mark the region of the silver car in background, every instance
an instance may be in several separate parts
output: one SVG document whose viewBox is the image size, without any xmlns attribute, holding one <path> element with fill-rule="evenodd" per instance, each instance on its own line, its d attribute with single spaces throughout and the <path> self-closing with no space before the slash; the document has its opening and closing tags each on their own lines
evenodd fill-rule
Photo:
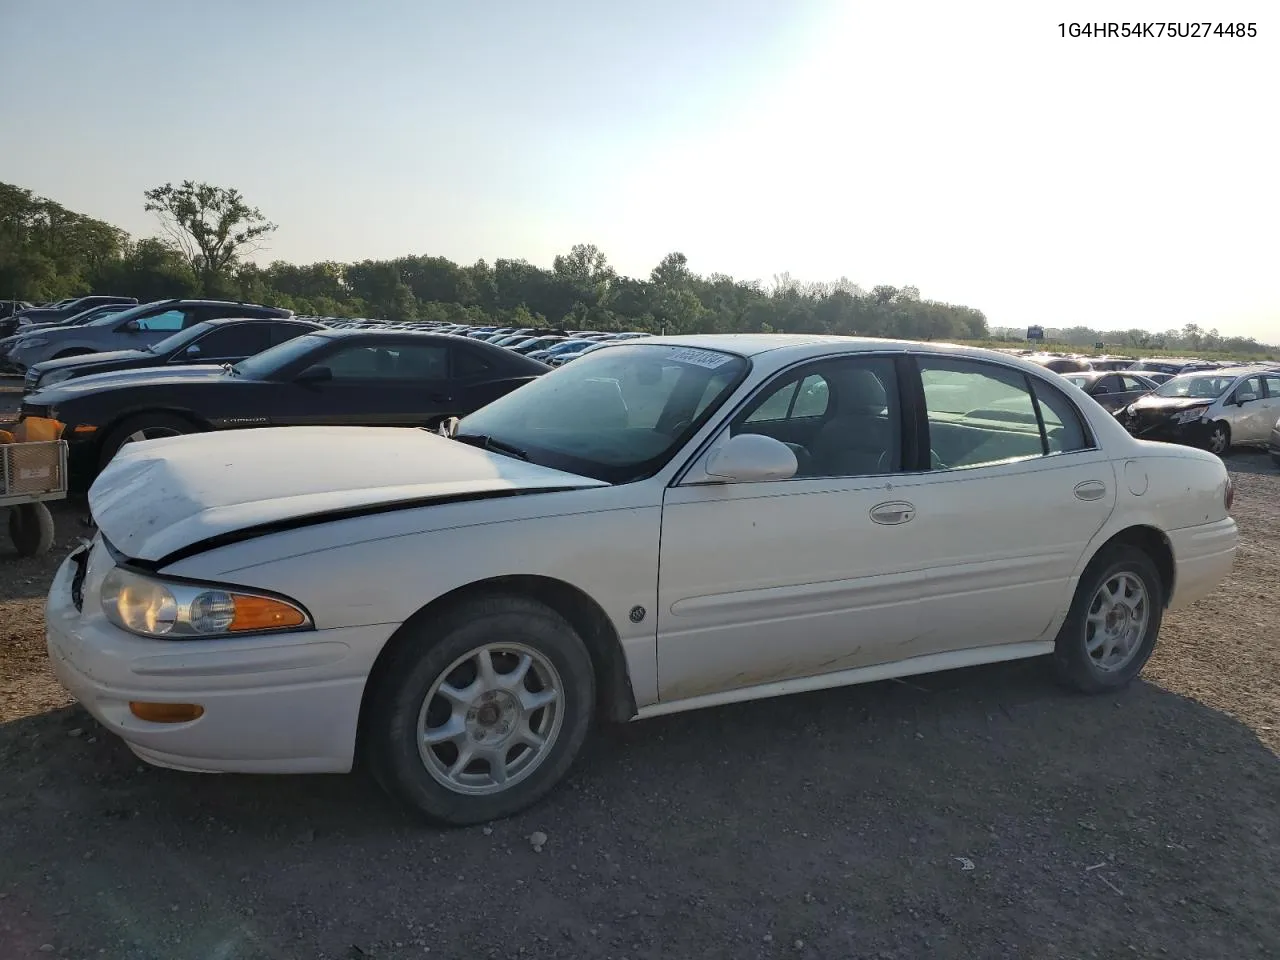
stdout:
<svg viewBox="0 0 1280 960">
<path fill-rule="evenodd" d="M 1133 435 L 1143 439 L 1177 442 L 1202 447 L 1221 455 L 1233 446 L 1268 447 L 1280 414 L 1280 371 L 1268 365 L 1192 371 L 1175 376 L 1150 393 L 1132 403 L 1121 412 L 1119 419 Z"/>
</svg>

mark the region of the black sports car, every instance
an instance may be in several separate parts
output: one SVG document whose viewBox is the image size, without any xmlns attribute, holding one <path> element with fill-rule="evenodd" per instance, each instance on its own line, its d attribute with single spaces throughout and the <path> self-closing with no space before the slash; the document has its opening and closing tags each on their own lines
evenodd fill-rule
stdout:
<svg viewBox="0 0 1280 960">
<path fill-rule="evenodd" d="M 123 371 L 73 379 L 29 394 L 22 401 L 21 416 L 51 417 L 65 424 L 62 435 L 68 444 L 70 488 L 82 493 L 124 443 L 203 431 L 252 427 L 306 425 L 434 426 L 450 416 L 464 416 L 548 371 L 550 367 L 489 344 L 450 335 L 370 330 L 324 330 L 301 336 L 228 367 L 186 366 Z"/>
<path fill-rule="evenodd" d="M 197 323 L 145 349 L 103 352 L 43 361 L 30 367 L 25 374 L 24 393 L 76 378 L 110 372 L 178 365 L 233 364 L 300 335 L 326 329 L 323 324 L 297 319 L 262 319 L 224 318 Z"/>
</svg>

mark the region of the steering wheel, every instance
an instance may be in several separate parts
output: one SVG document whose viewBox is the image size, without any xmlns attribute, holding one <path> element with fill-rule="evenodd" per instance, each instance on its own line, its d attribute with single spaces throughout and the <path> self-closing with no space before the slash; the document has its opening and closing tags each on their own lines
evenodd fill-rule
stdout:
<svg viewBox="0 0 1280 960">
<path fill-rule="evenodd" d="M 679 421 L 670 428 L 667 432 L 672 436 L 677 436 L 691 425 L 691 420 L 687 418 Z"/>
<path fill-rule="evenodd" d="M 949 469 L 948 465 L 943 461 L 941 459 L 934 449 L 930 449 L 930 453 L 931 469 L 938 470 L 942 470 Z"/>
</svg>

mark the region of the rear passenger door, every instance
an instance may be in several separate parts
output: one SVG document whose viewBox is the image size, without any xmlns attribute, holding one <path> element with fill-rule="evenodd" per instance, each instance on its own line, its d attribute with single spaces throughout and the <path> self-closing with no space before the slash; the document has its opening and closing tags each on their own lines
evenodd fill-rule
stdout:
<svg viewBox="0 0 1280 960">
<path fill-rule="evenodd" d="M 935 652 L 1040 640 L 1072 599 L 1074 572 L 1088 544 L 1109 517 L 1116 502 L 1115 471 L 1067 394 L 1046 380 L 1000 364 L 921 353 L 916 359 L 924 413 L 923 470 L 895 486 L 894 497 L 912 505 L 911 541 L 929 554 L 919 600 L 923 628 L 915 646 Z"/>
</svg>

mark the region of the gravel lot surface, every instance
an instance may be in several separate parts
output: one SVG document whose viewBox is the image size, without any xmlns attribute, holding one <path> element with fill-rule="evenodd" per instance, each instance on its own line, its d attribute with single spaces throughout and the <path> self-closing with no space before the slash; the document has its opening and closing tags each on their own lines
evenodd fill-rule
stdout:
<svg viewBox="0 0 1280 960">
<path fill-rule="evenodd" d="M 535 811 L 489 827 L 443 832 L 407 820 L 362 775 L 300 778 L 186 775 L 145 767 L 68 699 L 47 671 L 42 634 L 42 598 L 58 561 L 80 533 L 75 505 L 56 505 L 59 544 L 49 557 L 21 561 L 0 545 L 0 957 L 149 958 L 215 960 L 258 958 L 876 958 L 1279 957 L 1280 948 L 1280 661 L 1275 544 L 1280 542 L 1280 475 L 1264 455 L 1232 456 L 1243 542 L 1234 573 L 1218 595 L 1166 619 L 1160 645 L 1142 680 L 1118 696 L 1089 698 L 1059 692 L 1038 662 L 1023 662 L 728 707 L 600 731 L 568 783 Z M 527 838 L 546 834 L 539 852 Z"/>
</svg>

